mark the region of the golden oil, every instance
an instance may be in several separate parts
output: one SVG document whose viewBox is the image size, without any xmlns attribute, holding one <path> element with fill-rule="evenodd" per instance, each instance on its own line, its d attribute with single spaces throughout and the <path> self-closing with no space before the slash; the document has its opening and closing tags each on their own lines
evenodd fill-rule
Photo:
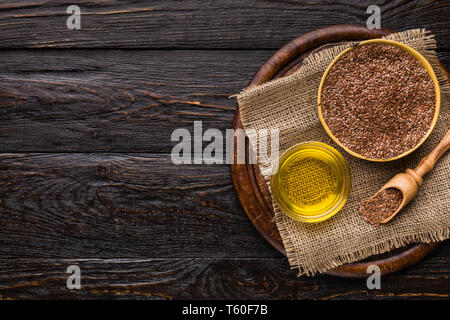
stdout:
<svg viewBox="0 0 450 320">
<path fill-rule="evenodd" d="M 348 197 L 351 182 L 350 173 L 346 161 L 338 151 L 326 144 L 319 142 L 306 142 L 291 148 L 284 153 L 280 159 L 278 171 L 272 176 L 271 187 L 275 199 L 281 210 L 294 219 L 309 222 L 317 222 L 327 219 L 339 211 L 345 203 Z"/>
</svg>

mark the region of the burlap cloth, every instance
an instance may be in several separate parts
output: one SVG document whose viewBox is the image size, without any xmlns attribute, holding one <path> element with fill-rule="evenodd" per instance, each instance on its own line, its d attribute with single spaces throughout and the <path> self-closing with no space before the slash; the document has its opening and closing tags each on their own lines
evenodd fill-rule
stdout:
<svg viewBox="0 0 450 320">
<path fill-rule="evenodd" d="M 420 52 L 432 65 L 440 82 L 442 101 L 440 115 L 434 131 L 423 145 L 410 155 L 399 160 L 385 163 L 376 163 L 358 159 L 345 152 L 328 137 L 319 120 L 317 112 L 317 91 L 322 76 L 326 68 L 338 53 L 353 44 L 348 42 L 324 49 L 307 57 L 296 72 L 283 78 L 277 79 L 257 87 L 246 88 L 237 96 L 243 125 L 248 135 L 253 148 L 258 153 L 256 136 L 252 134 L 253 130 L 278 128 L 280 132 L 279 155 L 291 146 L 304 141 L 321 141 L 329 144 L 341 152 L 346 159 L 351 170 L 352 178 L 352 189 L 348 201 L 342 210 L 330 219 L 323 222 L 310 224 L 295 221 L 281 212 L 277 205 L 273 203 L 276 223 L 285 247 L 291 268 L 299 268 L 299 275 L 305 274 L 310 275 L 328 270 L 343 264 L 354 262 L 375 254 L 379 254 L 415 242 L 427 242 L 440 241 L 448 238 L 450 233 L 450 218 L 449 214 L 450 202 L 450 155 L 444 155 L 433 169 L 424 179 L 424 183 L 415 199 L 397 217 L 387 224 L 374 227 L 363 221 L 357 211 L 358 205 L 372 195 L 392 177 L 396 174 L 415 167 L 423 157 L 435 147 L 449 129 L 449 87 L 445 72 L 440 67 L 435 52 L 436 44 L 433 36 L 424 30 L 416 29 L 390 35 L 385 38 L 403 42 Z M 270 189 L 270 165 L 257 161 Z"/>
</svg>

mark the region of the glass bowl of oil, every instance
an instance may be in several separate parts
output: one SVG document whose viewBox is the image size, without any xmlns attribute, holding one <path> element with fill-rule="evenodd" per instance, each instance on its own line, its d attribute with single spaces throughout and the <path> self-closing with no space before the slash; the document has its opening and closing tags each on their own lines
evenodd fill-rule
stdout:
<svg viewBox="0 0 450 320">
<path fill-rule="evenodd" d="M 331 217 L 341 210 L 348 198 L 351 187 L 351 177 L 349 168 L 345 159 L 337 150 L 324 143 L 311 141 L 298 144 L 288 149 L 280 158 L 278 169 L 271 177 L 271 188 L 275 201 L 283 212 L 293 219 L 305 222 L 318 222 L 323 221 Z"/>
</svg>

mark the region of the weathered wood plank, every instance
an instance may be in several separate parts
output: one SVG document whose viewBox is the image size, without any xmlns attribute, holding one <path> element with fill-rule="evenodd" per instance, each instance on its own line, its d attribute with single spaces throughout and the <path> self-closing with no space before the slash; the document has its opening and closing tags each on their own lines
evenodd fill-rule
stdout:
<svg viewBox="0 0 450 320">
<path fill-rule="evenodd" d="M 418 27 L 426 28 L 437 34 L 438 42 L 442 48 L 450 48 L 450 33 L 449 29 L 450 1 L 400 1 L 384 1 L 380 0 L 367 2 L 355 1 L 297 1 L 215 0 L 206 2 L 199 0 L 171 1 L 125 1 L 121 0 L 97 1 L 75 0 L 69 3 L 79 5 L 82 13 L 81 30 L 69 30 L 66 25 L 68 3 L 55 0 L 44 1 L 36 0 L 21 0 L 0 4 L 0 48 L 21 48 L 25 47 L 38 48 L 47 47 L 80 48 L 193 48 L 200 49 L 207 48 L 276 49 L 293 38 L 317 28 L 339 24 L 356 24 L 365 25 L 368 17 L 366 10 L 369 5 L 379 5 L 382 13 L 381 23 L 383 28 L 388 28 L 397 31 Z"/>
<path fill-rule="evenodd" d="M 240 206 L 233 187 L 229 167 L 225 165 L 172 165 L 170 156 L 145 154 L 139 155 L 93 154 L 0 154 L 0 258 L 138 258 L 189 257 L 279 257 L 279 253 L 269 246 L 253 227 Z"/>
<path fill-rule="evenodd" d="M 345 279 L 322 275 L 311 278 L 305 277 L 298 278 L 295 271 L 290 270 L 286 258 L 196 259 L 145 259 L 141 260 L 119 259 L 0 259 L 0 298 L 27 299 L 39 298 L 44 299 L 195 299 L 386 299 L 448 299 L 449 295 L 448 287 L 450 274 L 448 268 L 450 247 L 448 243 L 438 248 L 436 252 L 415 266 L 396 274 L 382 277 L 380 290 L 367 290 L 366 279 Z M 68 266 L 75 264 L 81 268 L 81 290 L 68 290 L 66 286 L 67 277 L 66 270 Z"/>
<path fill-rule="evenodd" d="M 436 51 L 439 60 L 443 63 L 447 70 L 450 70 L 450 50 L 447 51 L 437 50 L 437 53 Z"/>
<path fill-rule="evenodd" d="M 112 151 L 169 153 L 175 144 L 171 142 L 171 132 L 177 128 L 192 128 L 194 121 L 203 121 L 204 128 L 216 128 L 222 130 L 230 128 L 236 106 L 235 99 L 227 98 L 242 89 L 263 62 L 273 51 L 122 51 L 118 50 L 104 51 L 75 50 L 71 51 L 24 50 L 20 51 L 5 51 L 1 52 L 0 70 L 0 152 Z"/>
<path fill-rule="evenodd" d="M 133 152 L 170 153 L 175 143 L 170 140 L 172 131 L 177 128 L 187 128 L 192 132 L 193 122 L 202 120 L 204 129 L 215 128 L 223 131 L 231 126 L 236 106 L 235 99 L 227 98 L 245 87 L 258 68 L 274 52 L 270 50 L 236 51 L 170 51 L 124 50 L 9 50 L 0 52 L 0 152 Z M 440 50 L 441 61 L 450 69 L 450 56 Z"/>
</svg>

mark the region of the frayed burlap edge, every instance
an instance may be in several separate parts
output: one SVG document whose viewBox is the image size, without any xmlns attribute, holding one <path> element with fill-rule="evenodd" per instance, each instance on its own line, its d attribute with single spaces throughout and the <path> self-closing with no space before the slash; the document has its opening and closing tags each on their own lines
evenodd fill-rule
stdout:
<svg viewBox="0 0 450 320">
<path fill-rule="evenodd" d="M 448 239 L 450 236 L 450 228 L 446 229 L 406 236 L 399 238 L 395 238 L 365 247 L 360 248 L 356 251 L 334 257 L 329 260 L 318 263 L 311 267 L 296 265 L 291 265 L 291 269 L 298 269 L 298 276 L 306 275 L 311 276 L 331 270 L 342 265 L 352 263 L 369 257 L 387 252 L 391 250 L 400 248 L 412 243 L 424 243 L 439 242 Z M 288 242 L 291 237 L 282 237 L 285 248 L 291 248 L 294 246 Z M 276 223 L 280 233 L 284 232 L 288 233 L 288 230 L 281 228 L 283 224 Z M 275 219 L 279 216 L 283 214 L 282 212 L 277 212 Z M 289 260 L 289 253 L 287 253 L 288 257 Z"/>
</svg>

